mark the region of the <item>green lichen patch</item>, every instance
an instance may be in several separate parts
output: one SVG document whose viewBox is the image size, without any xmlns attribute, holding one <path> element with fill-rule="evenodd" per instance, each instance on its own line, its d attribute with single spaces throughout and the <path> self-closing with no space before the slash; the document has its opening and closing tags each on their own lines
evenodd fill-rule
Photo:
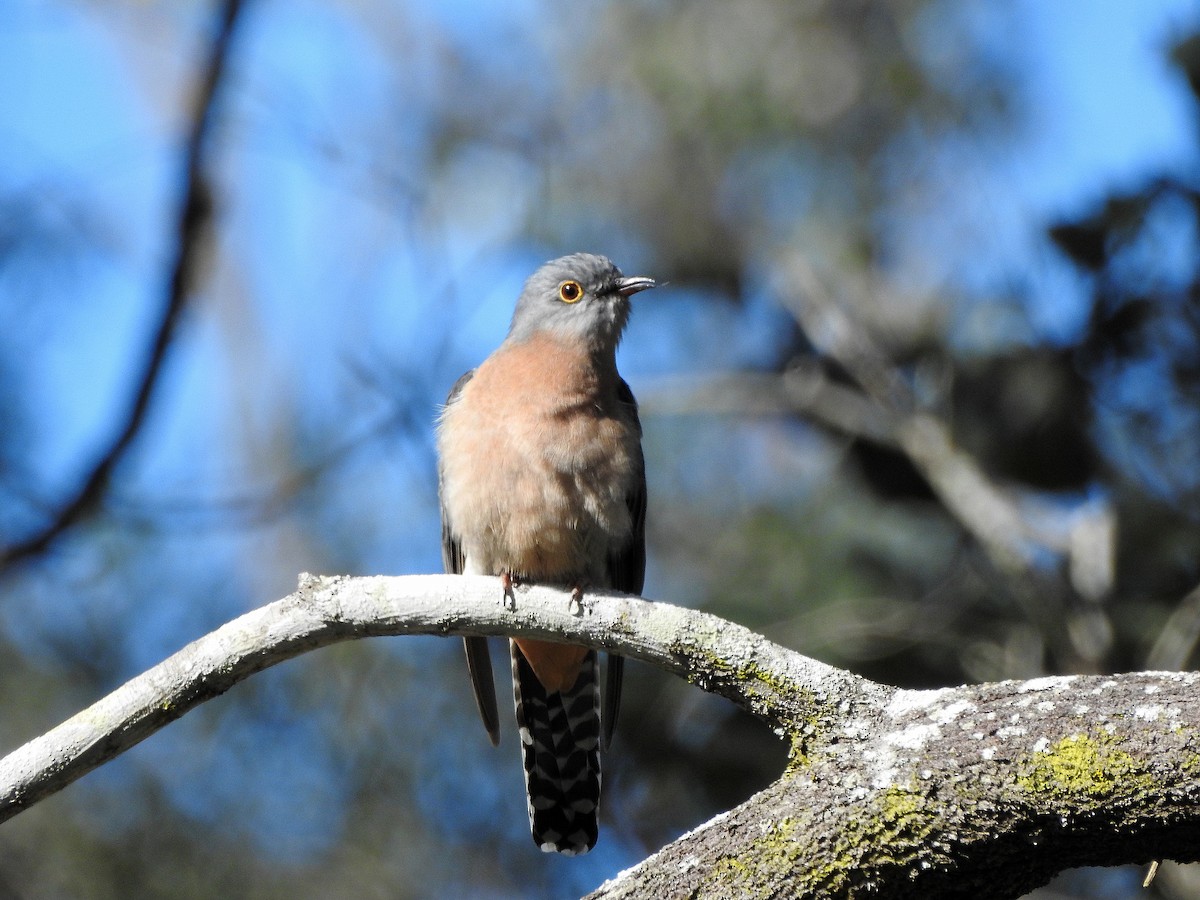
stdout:
<svg viewBox="0 0 1200 900">
<path fill-rule="evenodd" d="M 925 797 L 913 791 L 896 786 L 891 786 L 884 792 L 877 817 L 879 825 L 879 837 L 889 843 L 901 841 L 907 844 L 919 843 L 927 836 L 930 826 L 930 817 L 925 814 L 924 805 Z"/>
<path fill-rule="evenodd" d="M 674 654 L 694 659 L 696 664 L 688 669 L 687 680 L 705 690 L 723 693 L 719 687 L 723 684 L 737 684 L 754 711 L 775 718 L 781 713 L 815 710 L 818 704 L 814 693 L 784 677 L 751 661 L 734 663 L 724 657 L 695 644 L 676 645 L 671 648 Z"/>
<path fill-rule="evenodd" d="M 789 777 L 810 766 L 810 759 L 808 753 L 809 740 L 807 736 L 802 734 L 794 732 L 788 735 L 790 743 L 787 767 L 784 772 L 784 777 Z"/>
<path fill-rule="evenodd" d="M 1181 770 L 1189 775 L 1194 777 L 1197 772 L 1200 771 L 1200 755 L 1196 754 L 1190 754 L 1184 757 L 1181 767 Z"/>
<path fill-rule="evenodd" d="M 717 861 L 707 879 L 705 888 L 700 891 L 700 896 L 720 886 L 725 894 L 750 898 L 771 896 L 777 885 L 800 865 L 804 846 L 795 833 L 800 820 L 792 817 L 786 817 L 763 828 L 761 835 L 742 854 L 726 856 Z"/>
<path fill-rule="evenodd" d="M 799 897 L 844 893 L 853 884 L 870 885 L 872 868 L 910 866 L 926 845 L 941 819 L 931 800 L 920 791 L 900 786 L 892 786 L 860 803 L 831 846 L 812 841 L 821 832 L 802 816 L 786 817 L 766 827 L 741 853 L 722 858 L 713 868 L 705 888 L 721 887 L 723 894 L 748 897 L 773 896 L 781 883 L 792 886 Z"/>
<path fill-rule="evenodd" d="M 1036 753 L 1022 769 L 1017 782 L 1028 791 L 1047 796 L 1082 798 L 1105 800 L 1119 794 L 1123 795 L 1139 788 L 1148 777 L 1130 754 L 1121 749 L 1119 740 L 1111 736 L 1093 737 L 1083 734 L 1076 734 L 1062 739 L 1044 750 Z"/>
</svg>

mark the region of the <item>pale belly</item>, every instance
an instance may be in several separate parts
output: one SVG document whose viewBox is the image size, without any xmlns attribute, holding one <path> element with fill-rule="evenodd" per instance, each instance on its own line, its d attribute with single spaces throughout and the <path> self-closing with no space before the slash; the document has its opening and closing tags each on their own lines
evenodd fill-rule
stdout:
<svg viewBox="0 0 1200 900">
<path fill-rule="evenodd" d="M 443 455 L 443 498 L 448 518 L 460 540 L 470 571 L 491 574 L 506 572 L 530 578 L 567 583 L 602 584 L 607 575 L 607 556 L 627 541 L 632 525 L 627 499 L 634 487 L 637 445 L 631 447 L 622 422 L 612 418 L 578 416 L 564 420 L 543 420 L 522 428 L 486 420 L 462 423 L 453 452 Z"/>
<path fill-rule="evenodd" d="M 498 366 L 495 357 L 482 365 L 464 388 L 461 397 L 445 411 L 439 431 L 443 506 L 447 519 L 465 554 L 467 571 L 482 574 L 510 574 L 566 584 L 607 586 L 607 557 L 627 543 L 632 527 L 628 501 L 641 470 L 640 435 L 630 412 L 617 400 L 615 386 L 605 395 L 594 389 L 595 375 L 562 347 L 548 343 L 515 347 Z"/>
</svg>

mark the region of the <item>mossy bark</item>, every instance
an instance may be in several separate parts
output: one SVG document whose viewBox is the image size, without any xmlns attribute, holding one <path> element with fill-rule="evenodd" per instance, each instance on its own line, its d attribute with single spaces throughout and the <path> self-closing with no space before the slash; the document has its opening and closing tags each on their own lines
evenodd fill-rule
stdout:
<svg viewBox="0 0 1200 900">
<path fill-rule="evenodd" d="M 791 749 L 788 767 L 768 789 L 681 838 L 594 892 L 596 898 L 1017 897 L 1067 867 L 1200 858 L 1200 674 L 1147 673 L 1106 677 L 1062 677 L 914 692 L 879 685 L 787 650 L 746 629 L 704 613 L 619 595 L 592 593 L 577 605 L 566 588 L 525 586 L 506 604 L 497 579 L 459 576 L 360 578 L 304 576 L 299 592 L 242 616 L 193 643 L 67 721 L 0 759 L 0 821 L 13 817 L 211 698 L 269 666 L 322 646 L 362 637 L 405 634 L 500 635 L 566 640 L 640 659 L 733 700 L 772 725 Z"/>
<path fill-rule="evenodd" d="M 594 898 L 665 897 L 760 898 L 811 897 L 1018 897 L 1071 866 L 1200 859 L 1199 701 L 1196 674 L 1149 674 L 1114 677 L 1066 677 L 923 692 L 893 691 L 887 702 L 844 719 L 805 742 L 804 760 L 746 803 L 690 833 L 590 895 Z"/>
</svg>

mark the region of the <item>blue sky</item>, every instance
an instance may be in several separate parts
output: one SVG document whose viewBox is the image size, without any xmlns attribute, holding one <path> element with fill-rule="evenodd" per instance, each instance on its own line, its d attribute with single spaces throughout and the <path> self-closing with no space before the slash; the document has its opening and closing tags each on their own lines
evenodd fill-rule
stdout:
<svg viewBox="0 0 1200 900">
<path fill-rule="evenodd" d="M 155 297 L 145 295 L 144 271 L 156 265 L 165 195 L 175 161 L 156 102 L 188 71 L 160 51 L 152 64 L 163 69 L 162 83 L 148 90 L 144 75 L 122 59 L 103 18 L 85 7 L 28 1 L 0 14 L 0 185 L 9 190 L 61 183 L 99 217 L 89 225 L 119 244 L 123 265 L 86 267 L 70 310 L 38 325 L 53 335 L 33 381 L 51 415 L 40 458 L 50 483 L 60 483 L 88 454 L 123 396 L 131 373 L 121 364 L 141 344 Z M 1046 304 L 1038 313 L 1047 332 L 1069 334 L 1079 309 L 1069 298 L 1080 288 L 1059 258 L 1047 258 L 1039 230 L 1049 214 L 1070 214 L 1086 208 L 1095 186 L 1134 181 L 1151 166 L 1191 158 L 1195 124 L 1184 86 L 1164 61 L 1163 48 L 1197 10 L 1189 0 L 1045 2 L 1018 0 L 1017 51 L 1031 73 L 1025 133 L 1001 154 L 964 161 L 973 191 L 951 227 L 987 235 L 987 257 L 981 260 L 978 239 L 956 247 L 950 234 L 940 256 L 947 270 L 984 288 L 1014 269 L 1037 271 L 1062 302 Z M 348 52 L 360 67 L 372 64 L 352 47 L 353 35 L 314 15 L 318 7 L 305 10 L 304 26 L 272 39 L 269 50 L 282 55 L 272 63 L 298 75 L 335 68 Z M 296 163 L 277 160 L 253 176 L 281 180 L 275 197 L 287 197 L 300 208 L 323 205 L 320 185 Z M 329 289 L 344 272 L 270 272 L 278 303 L 288 303 L 316 278 Z M 270 325 L 286 346 L 331 327 L 330 322 L 282 316 Z M 304 230 L 264 234 L 264 248 L 279 240 L 291 258 L 303 258 L 301 247 L 324 237 Z M 504 309 L 474 321 L 482 354 L 508 318 Z M 494 259 L 503 269 L 503 292 L 512 293 L 520 279 L 516 265 Z M 275 222 L 312 222 L 311 214 L 290 215 L 275 209 Z M 122 207 L 134 213 L 126 220 L 105 220 Z M 289 274 L 297 292 L 278 292 Z M 500 300 L 476 309 L 500 310 Z M 411 283 L 413 272 L 392 274 Z M 970 254 L 973 265 L 962 265 L 961 254 Z M 319 317 L 332 312 L 309 307 Z"/>
<path fill-rule="evenodd" d="M 1164 51 L 1194 23 L 1200 9 L 1193 0 L 1101 0 L 1060 3 L 1019 0 L 1029 42 L 1025 51 L 1039 75 L 1032 138 L 1015 171 L 1017 182 L 1028 195 L 1035 213 L 1075 211 L 1098 182 L 1119 183 L 1136 180 L 1149 167 L 1195 162 L 1195 117 L 1184 81 L 1170 66 Z"/>
</svg>

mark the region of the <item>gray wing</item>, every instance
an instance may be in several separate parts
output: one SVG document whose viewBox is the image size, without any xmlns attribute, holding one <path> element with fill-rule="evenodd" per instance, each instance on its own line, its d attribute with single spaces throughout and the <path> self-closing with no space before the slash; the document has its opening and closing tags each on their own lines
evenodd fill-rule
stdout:
<svg viewBox="0 0 1200 900">
<path fill-rule="evenodd" d="M 645 518 L 647 498 L 644 461 L 639 452 L 634 490 L 626 497 L 632 524 L 629 540 L 608 557 L 608 566 L 611 588 L 622 592 L 640 595 L 644 586 L 645 563 Z M 603 745 L 607 749 L 611 742 L 619 711 L 623 679 L 624 657 L 609 654 L 607 659 L 603 711 Z M 636 401 L 627 383 L 622 379 L 619 384 L 618 395 L 640 436 L 641 430 Z"/>
<path fill-rule="evenodd" d="M 499 718 L 487 637 L 469 636 L 463 638 L 469 674 L 478 709 L 492 744 L 497 745 L 499 741 Z M 465 559 L 461 544 L 446 518 L 444 505 L 441 509 L 442 541 L 442 554 L 444 570 L 450 574 L 462 574 L 465 566 Z M 460 377 L 451 390 L 446 402 L 447 407 L 455 402 L 466 384 L 475 373 L 472 369 Z M 439 490 L 441 486 L 442 473 L 439 469 Z"/>
</svg>

